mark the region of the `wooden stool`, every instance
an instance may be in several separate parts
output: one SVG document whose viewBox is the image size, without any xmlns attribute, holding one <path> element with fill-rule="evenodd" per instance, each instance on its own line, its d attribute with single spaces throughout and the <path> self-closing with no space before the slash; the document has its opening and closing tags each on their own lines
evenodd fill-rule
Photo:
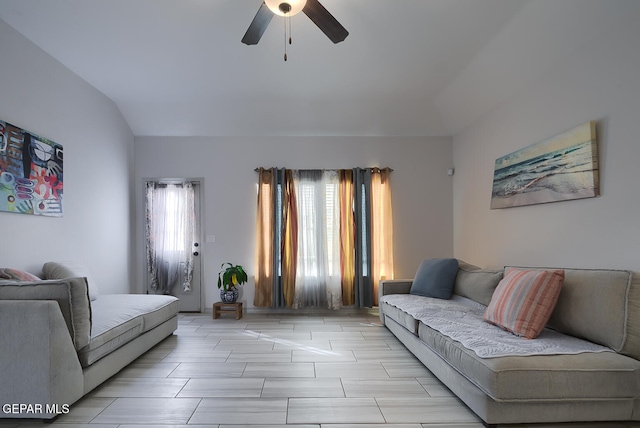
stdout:
<svg viewBox="0 0 640 428">
<path fill-rule="evenodd" d="M 236 320 L 242 319 L 242 308 L 243 302 L 227 303 L 221 302 L 217 302 L 213 304 L 213 318 L 215 319 L 219 318 L 221 313 L 235 313 Z"/>
</svg>

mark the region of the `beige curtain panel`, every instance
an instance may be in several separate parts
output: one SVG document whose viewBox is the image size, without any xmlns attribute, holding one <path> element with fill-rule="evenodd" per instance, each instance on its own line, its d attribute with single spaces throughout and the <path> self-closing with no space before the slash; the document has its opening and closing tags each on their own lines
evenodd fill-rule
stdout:
<svg viewBox="0 0 640 428">
<path fill-rule="evenodd" d="M 256 253 L 255 258 L 256 262 L 255 273 L 255 289 L 254 306 L 263 307 L 268 307 L 273 306 L 273 253 L 272 249 L 274 236 L 275 236 L 274 229 L 275 224 L 274 219 L 273 199 L 274 187 L 275 184 L 273 170 L 269 170 L 260 168 L 258 172 L 257 220 L 256 225 Z"/>
</svg>

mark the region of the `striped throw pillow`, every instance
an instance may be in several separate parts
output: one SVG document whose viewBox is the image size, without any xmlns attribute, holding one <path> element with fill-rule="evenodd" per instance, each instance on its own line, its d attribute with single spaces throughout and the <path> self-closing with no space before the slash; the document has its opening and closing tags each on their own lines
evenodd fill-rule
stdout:
<svg viewBox="0 0 640 428">
<path fill-rule="evenodd" d="M 484 314 L 484 319 L 488 322 L 527 339 L 534 339 L 540 334 L 549 319 L 558 299 L 564 279 L 564 270 L 527 270 L 508 268 L 503 279 L 499 283 Z"/>
<path fill-rule="evenodd" d="M 0 268 L 0 279 L 14 280 L 21 281 L 36 281 L 40 280 L 40 278 L 30 273 L 21 270 L 10 268 Z"/>
</svg>

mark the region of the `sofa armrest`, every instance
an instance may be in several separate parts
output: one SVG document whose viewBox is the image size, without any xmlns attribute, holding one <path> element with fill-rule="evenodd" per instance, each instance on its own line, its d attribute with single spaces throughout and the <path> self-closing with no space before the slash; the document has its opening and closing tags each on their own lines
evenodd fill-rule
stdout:
<svg viewBox="0 0 640 428">
<path fill-rule="evenodd" d="M 45 300 L 57 302 L 76 350 L 80 350 L 89 343 L 91 334 L 91 309 L 86 278 L 80 277 L 57 280 L 25 281 L 0 281 L 0 300 Z"/>
<path fill-rule="evenodd" d="M 58 303 L 52 300 L 0 300 L 0 368 L 0 403 L 33 405 L 29 408 L 17 409 L 5 406 L 0 409 L 0 418 L 32 418 L 49 419 L 54 417 L 83 395 L 83 375 L 80 363 Z"/>
<path fill-rule="evenodd" d="M 380 304 L 380 301 L 383 296 L 393 294 L 409 294 L 413 280 L 414 279 L 394 279 L 390 280 L 382 280 L 379 282 L 378 293 L 378 304 Z M 384 315 L 381 309 L 379 314 L 382 324 L 384 324 Z"/>
<path fill-rule="evenodd" d="M 409 294 L 410 289 L 414 279 L 394 279 L 392 280 L 381 280 L 379 283 L 379 297 L 391 294 Z"/>
</svg>

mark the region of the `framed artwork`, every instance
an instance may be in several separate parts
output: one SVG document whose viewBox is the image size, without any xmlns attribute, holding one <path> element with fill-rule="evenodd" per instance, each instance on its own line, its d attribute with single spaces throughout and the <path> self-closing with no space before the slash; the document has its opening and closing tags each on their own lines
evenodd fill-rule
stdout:
<svg viewBox="0 0 640 428">
<path fill-rule="evenodd" d="M 496 209 L 586 198 L 599 196 L 599 185 L 596 128 L 596 121 L 591 121 L 560 134 L 499 158 L 495 162 L 491 204 L 491 209 Z"/>
<path fill-rule="evenodd" d="M 61 217 L 63 213 L 63 149 L 61 145 L 11 124 L 0 120 L 0 211 L 45 216 Z"/>
</svg>

